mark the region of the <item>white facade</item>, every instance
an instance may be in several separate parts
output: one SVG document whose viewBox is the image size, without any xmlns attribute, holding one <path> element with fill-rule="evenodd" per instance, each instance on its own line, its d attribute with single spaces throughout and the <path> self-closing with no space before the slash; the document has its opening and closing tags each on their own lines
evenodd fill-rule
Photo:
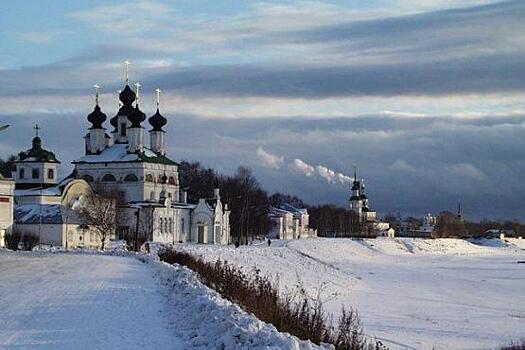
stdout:
<svg viewBox="0 0 525 350">
<path fill-rule="evenodd" d="M 364 179 L 358 180 L 356 175 L 354 175 L 354 179 L 352 189 L 351 187 L 352 194 L 349 201 L 349 209 L 356 214 L 362 224 L 363 223 L 373 222 L 376 221 L 376 212 L 370 208 L 369 200 L 365 193 Z"/>
<path fill-rule="evenodd" d="M 268 233 L 268 238 L 279 239 L 294 239 L 312 237 L 317 237 L 317 231 L 309 227 L 309 215 L 306 209 L 302 208 L 296 208 L 289 204 L 284 204 L 279 208 L 270 208 L 270 219 L 272 220 L 273 224 L 272 230 Z"/>
<path fill-rule="evenodd" d="M 101 185 L 110 190 L 122 193 L 125 204 L 123 210 L 126 219 L 117 226 L 117 232 L 139 232 L 153 241 L 165 243 L 190 242 L 217 244 L 230 244 L 229 211 L 224 207 L 217 189 L 212 200 L 201 199 L 196 205 L 186 203 L 186 197 L 180 190 L 179 183 L 178 164 L 167 157 L 165 144 L 166 134 L 162 127 L 168 122 L 159 112 L 157 100 L 157 112 L 147 120 L 151 126 L 149 148 L 144 143 L 144 130 L 141 124 L 146 116 L 139 110 L 135 93 L 126 85 L 119 97 L 122 104 L 116 116 L 109 121 L 114 128 L 112 133 L 113 137 L 102 150 L 86 147 L 86 155 L 73 162 L 77 176 L 84 179 L 94 186 Z M 88 132 L 88 136 L 94 129 L 105 130 L 103 122 L 107 119 L 97 104 L 88 119 L 93 125 Z"/>
<path fill-rule="evenodd" d="M 7 179 L 2 178 L 0 174 L 0 247 L 3 247 L 5 243 L 5 236 L 11 232 L 13 224 L 14 198 L 13 196 L 15 184 L 13 180 Z"/>
<path fill-rule="evenodd" d="M 30 234 L 39 238 L 40 243 L 47 245 L 69 247 L 88 247 L 97 248 L 101 246 L 100 237 L 95 231 L 83 225 L 78 216 L 77 210 L 84 196 L 88 196 L 91 190 L 89 185 L 85 180 L 68 178 L 64 180 L 54 187 L 48 188 L 42 191 L 38 188 L 15 191 L 15 219 L 14 228 L 22 235 Z"/>
</svg>

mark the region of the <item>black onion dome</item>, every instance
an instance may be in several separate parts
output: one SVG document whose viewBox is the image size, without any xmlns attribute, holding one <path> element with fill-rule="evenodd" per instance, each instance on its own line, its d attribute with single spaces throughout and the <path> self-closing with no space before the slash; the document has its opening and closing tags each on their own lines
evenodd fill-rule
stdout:
<svg viewBox="0 0 525 350">
<path fill-rule="evenodd" d="M 146 115 L 140 110 L 138 104 L 136 107 L 132 109 L 131 113 L 128 115 L 128 119 L 131 123 L 131 127 L 141 127 L 141 123 L 146 119 Z"/>
<path fill-rule="evenodd" d="M 129 86 L 130 85 L 126 85 L 124 89 L 120 92 L 119 97 L 120 101 L 124 104 L 122 105 L 130 105 L 134 102 L 136 98 L 136 94 L 135 93 Z"/>
<path fill-rule="evenodd" d="M 167 123 L 167 119 L 161 115 L 158 108 L 157 109 L 156 113 L 152 116 L 148 120 L 150 124 L 153 128 L 152 131 L 163 131 L 162 127 L 166 125 Z"/>
<path fill-rule="evenodd" d="M 93 112 L 89 114 L 87 119 L 91 124 L 92 122 L 92 129 L 102 129 L 102 124 L 107 118 L 107 117 L 101 110 L 99 106 L 100 105 L 96 105 Z"/>
<path fill-rule="evenodd" d="M 132 113 L 133 109 L 132 103 L 134 102 L 136 98 L 136 94 L 135 93 L 129 86 L 130 85 L 126 85 L 119 95 L 119 98 L 122 103 L 122 105 L 117 114 L 118 115 L 124 115 L 128 116 Z"/>
</svg>

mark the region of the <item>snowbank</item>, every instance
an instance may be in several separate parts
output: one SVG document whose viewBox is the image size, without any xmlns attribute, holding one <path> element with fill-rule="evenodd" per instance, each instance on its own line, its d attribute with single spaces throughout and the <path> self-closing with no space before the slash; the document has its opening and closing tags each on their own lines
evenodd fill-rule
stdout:
<svg viewBox="0 0 525 350">
<path fill-rule="evenodd" d="M 299 279 L 310 295 L 314 297 L 321 284 L 325 285 L 326 309 L 337 317 L 342 305 L 351 306 L 358 310 L 366 333 L 371 338 L 376 337 L 391 349 L 492 349 L 513 339 L 518 339 L 525 334 L 525 298 L 521 295 L 525 278 L 525 265 L 516 263 L 525 259 L 525 252 L 520 246 L 525 240 L 509 240 L 505 242 L 497 240 L 470 241 L 453 239 L 386 238 L 357 240 L 333 238 L 315 238 L 289 241 L 273 241 L 270 248 L 265 244 L 239 247 L 187 244 L 177 245 L 182 249 L 201 256 L 209 261 L 226 260 L 248 273 L 255 268 L 265 275 L 279 277 L 281 292 L 286 293 L 294 288 Z"/>
<path fill-rule="evenodd" d="M 165 291 L 174 312 L 174 323 L 173 328 L 176 333 L 186 344 L 186 348 L 199 349 L 293 349 L 301 350 L 333 348 L 329 346 L 320 347 L 308 341 L 302 341 L 288 334 L 278 332 L 276 328 L 259 320 L 252 315 L 246 313 L 236 305 L 224 299 L 216 292 L 205 286 L 199 281 L 194 273 L 186 268 L 156 261 L 150 258 L 149 262 L 155 270 L 155 275 Z"/>
</svg>

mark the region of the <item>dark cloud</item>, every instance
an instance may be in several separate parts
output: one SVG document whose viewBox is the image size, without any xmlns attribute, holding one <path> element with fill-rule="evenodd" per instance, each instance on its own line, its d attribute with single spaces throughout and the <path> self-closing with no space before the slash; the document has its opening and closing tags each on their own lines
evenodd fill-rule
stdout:
<svg viewBox="0 0 525 350">
<path fill-rule="evenodd" d="M 395 212 L 418 215 L 453 208 L 460 199 L 468 217 L 475 218 L 525 218 L 525 205 L 522 200 L 525 194 L 522 184 L 522 175 L 525 171 L 525 156 L 519 151 L 525 149 L 525 116 L 493 117 L 463 120 L 442 117 L 403 119 L 380 116 L 365 116 L 357 118 L 318 119 L 306 118 L 227 120 L 215 120 L 183 115 L 169 116 L 167 140 L 170 156 L 178 160 L 199 161 L 224 173 L 232 173 L 240 164 L 252 167 L 265 188 L 271 191 L 291 192 L 312 203 L 334 203 L 345 206 L 350 190 L 341 184 L 330 184 L 318 177 L 307 177 L 288 169 L 286 165 L 297 157 L 311 164 L 328 166 L 335 171 L 349 174 L 355 164 L 366 181 L 373 206 L 382 213 Z M 87 126 L 84 116 L 70 116 L 54 117 L 34 115 L 29 118 L 3 116 L 0 120 L 14 124 L 13 128 L 0 135 L 0 156 L 5 156 L 13 150 L 28 149 L 33 133 L 32 124 L 37 121 L 42 125 L 42 137 L 45 146 L 54 151 L 63 163 L 63 174 L 70 169 L 69 162 L 83 152 L 83 137 Z M 259 146 L 271 153 L 284 157 L 284 166 L 279 169 L 266 169 L 259 164 L 256 153 Z"/>
</svg>

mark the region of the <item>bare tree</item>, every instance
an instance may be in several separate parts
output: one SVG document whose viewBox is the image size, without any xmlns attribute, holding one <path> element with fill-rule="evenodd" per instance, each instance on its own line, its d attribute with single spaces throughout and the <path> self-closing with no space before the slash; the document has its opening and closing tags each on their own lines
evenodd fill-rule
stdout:
<svg viewBox="0 0 525 350">
<path fill-rule="evenodd" d="M 94 188 L 92 192 L 82 199 L 82 204 L 79 209 L 79 217 L 83 224 L 89 226 L 97 235 L 101 243 L 101 249 L 105 250 L 105 245 L 109 239 L 115 232 L 117 212 L 116 199 L 108 192 L 103 189 Z"/>
</svg>

